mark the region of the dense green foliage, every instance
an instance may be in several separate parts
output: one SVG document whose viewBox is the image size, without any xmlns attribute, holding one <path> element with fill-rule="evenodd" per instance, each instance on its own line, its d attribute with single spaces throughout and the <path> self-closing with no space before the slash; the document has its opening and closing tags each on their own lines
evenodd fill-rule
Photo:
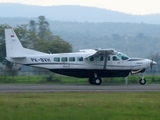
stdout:
<svg viewBox="0 0 160 120">
<path fill-rule="evenodd" d="M 130 93 L 132 92 L 127 92 L 123 93 L 123 92 L 118 93 L 114 92 L 105 93 L 97 92 L 86 92 L 70 93 L 63 93 L 28 93 L 0 94 L 0 115 L 2 120 L 54 120 L 93 120 L 148 120 L 159 120 L 160 116 L 159 112 L 160 106 L 160 92 L 136 92 Z"/>
</svg>

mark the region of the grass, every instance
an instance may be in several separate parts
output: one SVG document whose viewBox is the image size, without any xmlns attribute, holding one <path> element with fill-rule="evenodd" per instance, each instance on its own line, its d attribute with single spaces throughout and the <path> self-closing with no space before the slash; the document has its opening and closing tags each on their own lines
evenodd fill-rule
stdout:
<svg viewBox="0 0 160 120">
<path fill-rule="evenodd" d="M 159 120 L 160 116 L 159 112 L 160 110 L 160 92 L 133 92 L 127 92 L 123 93 L 123 92 L 118 93 L 112 92 L 107 93 L 103 92 L 77 92 L 73 93 L 65 92 L 63 93 L 20 93 L 4 94 L 0 94 L 0 119 L 3 120 L 60 120 L 129 120 Z"/>
<path fill-rule="evenodd" d="M 51 83 L 56 84 L 54 83 L 69 84 L 77 84 L 75 83 L 82 84 L 88 84 L 88 78 L 78 78 L 61 75 L 55 74 L 51 74 L 49 75 L 36 75 L 20 76 L 10 76 L 4 75 L 0 76 L 0 83 L 33 83 L 31 84 L 36 83 Z M 102 84 L 124 84 L 125 82 L 125 78 L 123 77 L 116 78 L 118 77 L 114 78 L 102 78 Z M 155 84 L 160 83 L 160 75 L 145 75 L 145 79 L 147 80 L 147 84 Z M 141 77 L 141 75 L 131 75 L 129 76 L 128 77 L 128 84 L 139 84 L 139 80 Z"/>
</svg>

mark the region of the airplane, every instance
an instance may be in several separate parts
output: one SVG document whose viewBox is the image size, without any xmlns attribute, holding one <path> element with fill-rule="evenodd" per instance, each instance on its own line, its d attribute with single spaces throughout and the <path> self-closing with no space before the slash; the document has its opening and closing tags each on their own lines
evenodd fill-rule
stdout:
<svg viewBox="0 0 160 120">
<path fill-rule="evenodd" d="M 119 52 L 113 49 L 84 49 L 77 52 L 65 53 L 60 53 L 56 54 L 46 53 L 26 48 L 23 47 L 21 43 L 13 29 L 5 29 L 6 54 L 6 59 L 11 62 L 30 66 L 35 67 L 47 69 L 55 73 L 70 76 L 81 78 L 88 78 L 89 83 L 95 85 L 100 85 L 102 82 L 102 77 L 126 77 L 130 74 L 142 73 L 142 77 L 139 81 L 140 84 L 143 85 L 147 82 L 146 81 L 143 74 L 147 68 L 151 67 L 152 69 L 152 66 L 158 64 L 154 61 L 149 59 L 141 58 L 129 58 L 128 56 L 121 52 Z"/>
</svg>

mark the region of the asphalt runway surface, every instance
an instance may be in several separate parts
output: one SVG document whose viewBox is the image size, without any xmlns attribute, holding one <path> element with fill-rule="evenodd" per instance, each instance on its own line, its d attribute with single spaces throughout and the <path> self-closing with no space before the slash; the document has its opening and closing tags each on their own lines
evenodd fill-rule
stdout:
<svg viewBox="0 0 160 120">
<path fill-rule="evenodd" d="M 160 84 L 154 84 L 138 85 L 102 85 L 98 86 L 92 85 L 83 85 L 79 84 L 71 85 L 53 84 L 1 84 L 0 87 L 0 93 L 15 93 L 32 92 L 43 92 L 41 93 L 48 92 L 147 92 L 156 91 L 160 91 Z"/>
</svg>

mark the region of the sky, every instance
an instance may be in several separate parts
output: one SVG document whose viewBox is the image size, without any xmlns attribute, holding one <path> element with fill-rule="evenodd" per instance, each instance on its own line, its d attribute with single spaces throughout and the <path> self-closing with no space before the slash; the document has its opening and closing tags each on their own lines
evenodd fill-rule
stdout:
<svg viewBox="0 0 160 120">
<path fill-rule="evenodd" d="M 159 13 L 160 15 L 160 0 L 0 0 L 0 3 L 19 3 L 31 5 L 47 6 L 51 6 L 56 5 L 54 6 L 61 5 L 79 5 L 83 6 L 96 7 L 110 10 L 117 11 L 129 14 L 138 15 L 155 14 Z"/>
</svg>

